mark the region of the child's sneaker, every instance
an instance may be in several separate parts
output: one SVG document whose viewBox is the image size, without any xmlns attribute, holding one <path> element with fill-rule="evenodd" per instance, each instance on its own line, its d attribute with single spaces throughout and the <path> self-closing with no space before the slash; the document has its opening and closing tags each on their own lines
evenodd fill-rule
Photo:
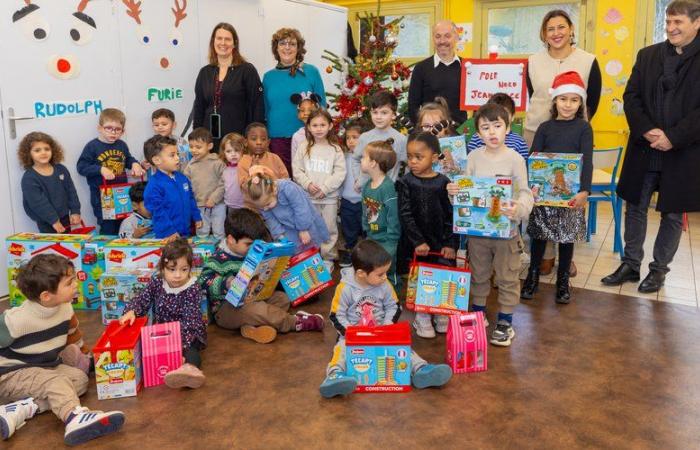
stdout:
<svg viewBox="0 0 700 450">
<path fill-rule="evenodd" d="M 248 339 L 250 339 L 258 343 L 265 344 L 274 341 L 277 335 L 277 330 L 272 327 L 267 325 L 257 326 L 244 325 L 240 330 L 242 336 Z"/>
<path fill-rule="evenodd" d="M 324 320 L 322 315 L 318 314 L 310 314 L 301 310 L 296 313 L 296 323 L 295 328 L 297 332 L 306 331 L 322 331 L 324 327 Z"/>
<path fill-rule="evenodd" d="M 323 263 L 328 273 L 332 275 L 335 268 L 335 264 L 334 261 L 330 260 L 324 260 Z"/>
<path fill-rule="evenodd" d="M 86 407 L 78 406 L 72 412 L 67 422 L 64 437 L 64 442 L 68 445 L 77 445 L 102 436 L 118 431 L 122 426 L 125 420 L 124 412 L 118 411 L 112 411 L 106 412 L 90 410 Z"/>
<path fill-rule="evenodd" d="M 91 364 L 90 357 L 82 352 L 76 344 L 69 344 L 59 354 L 63 362 L 63 364 L 80 369 L 87 374 L 89 374 Z"/>
<path fill-rule="evenodd" d="M 336 371 L 327 376 L 320 386 L 320 392 L 323 398 L 330 398 L 341 395 L 347 395 L 353 392 L 357 386 L 357 382 L 354 378 L 346 376 L 343 372 Z"/>
<path fill-rule="evenodd" d="M 445 315 L 437 315 L 435 318 L 435 332 L 443 334 L 447 333 L 448 326 L 449 322 L 449 316 Z"/>
<path fill-rule="evenodd" d="M 447 364 L 439 364 L 435 365 L 431 364 L 426 364 L 418 369 L 412 376 L 412 384 L 418 389 L 422 389 L 430 387 L 438 387 L 447 383 L 452 376 L 452 370 Z"/>
<path fill-rule="evenodd" d="M 341 252 L 339 262 L 339 264 L 341 268 L 350 267 L 352 266 L 351 253 L 348 251 L 344 252 Z"/>
<path fill-rule="evenodd" d="M 497 322 L 496 328 L 493 331 L 490 339 L 490 343 L 494 345 L 507 347 L 511 345 L 511 342 L 515 335 L 515 332 L 512 326 L 512 324 L 504 320 L 501 320 Z"/>
<path fill-rule="evenodd" d="M 417 313 L 413 322 L 413 327 L 415 328 L 417 336 L 424 338 L 435 338 L 436 336 L 435 331 L 432 324 L 430 315 L 423 313 Z"/>
<path fill-rule="evenodd" d="M 202 371 L 194 365 L 186 363 L 179 368 L 171 371 L 166 374 L 164 378 L 164 382 L 169 388 L 178 389 L 186 387 L 193 389 L 201 387 L 204 383 L 206 378 Z"/>
<path fill-rule="evenodd" d="M 0 406 L 0 437 L 5 440 L 12 436 L 16 430 L 20 428 L 25 424 L 26 420 L 31 418 L 36 414 L 38 407 L 34 402 L 32 398 L 28 398 Z"/>
</svg>

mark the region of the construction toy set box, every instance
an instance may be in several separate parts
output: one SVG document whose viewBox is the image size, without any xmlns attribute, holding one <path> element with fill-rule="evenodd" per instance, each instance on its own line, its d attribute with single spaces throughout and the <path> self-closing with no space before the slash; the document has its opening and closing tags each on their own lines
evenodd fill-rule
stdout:
<svg viewBox="0 0 700 450">
<path fill-rule="evenodd" d="M 468 269 L 435 264 L 419 263 L 417 269 L 414 273 L 417 278 L 415 282 L 415 297 L 413 308 L 416 312 L 435 314 L 453 314 L 457 311 L 468 311 L 471 273 Z"/>
<path fill-rule="evenodd" d="M 447 363 L 452 369 L 453 373 L 463 373 L 487 371 L 487 343 L 486 328 L 484 324 L 484 317 L 482 312 L 468 313 L 451 315 L 449 320 L 446 341 L 447 352 L 446 357 Z"/>
<path fill-rule="evenodd" d="M 467 160 L 467 146 L 465 136 L 460 135 L 458 136 L 453 136 L 440 138 L 439 141 L 441 152 L 438 161 L 433 164 L 433 170 L 437 172 L 445 175 L 452 180 L 457 176 L 463 173 L 466 168 Z"/>
<path fill-rule="evenodd" d="M 501 212 L 501 206 L 509 204 L 512 200 L 512 189 L 513 185 L 511 177 L 471 177 L 461 176 L 454 178 L 460 189 L 454 197 L 453 204 L 453 231 L 456 233 L 482 237 L 499 238 L 510 238 L 517 233 L 517 225 Z"/>
<path fill-rule="evenodd" d="M 110 323 L 93 348 L 97 392 L 99 400 L 135 396 L 142 387 L 142 373 L 140 336 L 142 327 L 146 325 L 147 319 L 144 317 L 135 319 L 133 325 L 121 325 L 117 322 Z"/>
<path fill-rule="evenodd" d="M 101 275 L 100 283 L 102 304 L 102 321 L 105 326 L 111 322 L 120 318 L 123 314 L 125 307 L 145 289 L 154 274 L 154 269 L 146 269 L 117 267 L 110 270 Z"/>
<path fill-rule="evenodd" d="M 533 193 L 536 206 L 570 207 L 569 203 L 579 191 L 583 154 L 555 153 L 540 153 L 536 152 L 531 154 L 528 160 L 528 171 L 529 185 Z"/>
<path fill-rule="evenodd" d="M 280 281 L 293 306 L 295 306 L 305 301 L 321 292 L 334 284 L 331 275 L 326 268 L 319 252 L 317 248 L 312 248 L 290 258 L 287 269 L 282 273 Z"/>
<path fill-rule="evenodd" d="M 100 187 L 100 197 L 102 214 L 103 220 L 114 220 L 123 219 L 129 216 L 132 211 L 132 206 L 129 193 L 132 184 L 125 183 L 121 184 L 108 185 L 104 184 Z"/>
</svg>

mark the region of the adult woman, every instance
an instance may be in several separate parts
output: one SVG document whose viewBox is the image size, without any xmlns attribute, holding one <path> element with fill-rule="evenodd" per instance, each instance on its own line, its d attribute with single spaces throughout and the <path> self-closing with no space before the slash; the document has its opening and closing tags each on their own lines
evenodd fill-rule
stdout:
<svg viewBox="0 0 700 450">
<path fill-rule="evenodd" d="M 315 66 L 304 62 L 305 46 L 305 41 L 298 30 L 289 28 L 281 28 L 273 35 L 271 45 L 273 54 L 277 62 L 277 66 L 264 74 L 263 79 L 265 111 L 266 115 L 269 135 L 271 139 L 270 150 L 280 157 L 291 175 L 291 137 L 303 124 L 297 117 L 296 106 L 289 100 L 292 94 L 304 92 L 316 93 L 321 98 L 320 105 L 326 107 L 325 93 L 322 79 L 318 70 Z"/>
<path fill-rule="evenodd" d="M 577 71 L 586 85 L 586 113 L 589 121 L 597 110 L 601 93 L 601 72 L 595 56 L 575 46 L 574 26 L 568 14 L 562 10 L 552 10 L 544 16 L 540 30 L 540 38 L 546 48 L 530 56 L 528 62 L 527 86 L 530 98 L 530 103 L 526 116 L 524 136 L 528 146 L 532 145 L 535 133 L 540 124 L 551 118 L 552 101 L 549 90 L 555 77 L 562 72 Z M 548 244 L 540 270 L 543 275 L 551 273 L 554 263 L 554 252 L 552 244 Z M 576 268 L 572 261 L 570 277 L 576 276 Z"/>
<path fill-rule="evenodd" d="M 201 69 L 196 80 L 193 113 L 193 123 L 195 128 L 204 126 L 210 130 L 215 139 L 214 152 L 218 152 L 219 139 L 230 132 L 244 133 L 246 126 L 252 122 L 264 121 L 264 106 L 261 81 L 255 67 L 244 59 L 239 51 L 239 40 L 235 28 L 227 23 L 219 23 L 213 29 L 209 45 L 209 64 Z"/>
</svg>

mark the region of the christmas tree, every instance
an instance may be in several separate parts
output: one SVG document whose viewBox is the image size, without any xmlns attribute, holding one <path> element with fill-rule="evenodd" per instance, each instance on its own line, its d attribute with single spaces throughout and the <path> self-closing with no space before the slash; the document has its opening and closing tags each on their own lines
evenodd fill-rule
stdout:
<svg viewBox="0 0 700 450">
<path fill-rule="evenodd" d="M 360 30 L 360 52 L 354 61 L 325 50 L 322 57 L 331 63 L 325 69 L 330 75 L 334 70 L 340 72 L 341 82 L 334 85 L 340 93 L 327 93 L 332 110 L 336 112 L 335 119 L 340 126 L 350 120 L 363 119 L 370 124 L 369 102 L 372 95 L 382 89 L 392 92 L 399 100 L 398 123 L 404 123 L 407 106 L 407 94 L 411 69 L 392 55 L 398 43 L 398 30 L 402 27 L 403 16 L 384 23 L 385 18 L 380 15 L 381 2 L 379 1 L 376 14 L 368 13 L 356 16 L 361 23 Z"/>
</svg>

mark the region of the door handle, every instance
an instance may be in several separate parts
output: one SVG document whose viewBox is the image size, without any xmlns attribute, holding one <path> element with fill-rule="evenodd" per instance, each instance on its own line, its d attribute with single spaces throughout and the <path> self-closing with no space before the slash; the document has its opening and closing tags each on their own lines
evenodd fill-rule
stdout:
<svg viewBox="0 0 700 450">
<path fill-rule="evenodd" d="M 23 117 L 19 116 L 15 116 L 15 112 L 13 107 L 8 108 L 9 117 L 8 115 L 10 139 L 17 139 L 16 125 L 15 121 L 19 121 L 35 119 L 35 117 L 31 116 L 27 116 Z"/>
</svg>

